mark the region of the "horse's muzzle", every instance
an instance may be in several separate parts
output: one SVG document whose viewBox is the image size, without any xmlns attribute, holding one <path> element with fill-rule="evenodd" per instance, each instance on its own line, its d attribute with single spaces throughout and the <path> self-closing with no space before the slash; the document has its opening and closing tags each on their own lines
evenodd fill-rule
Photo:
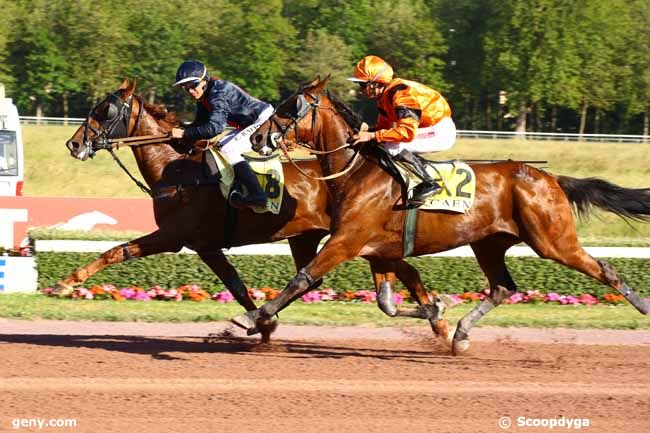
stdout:
<svg viewBox="0 0 650 433">
<path fill-rule="evenodd" d="M 77 140 L 71 139 L 66 142 L 66 146 L 70 152 L 71 156 L 77 159 L 84 161 L 88 158 L 90 153 L 89 151 L 89 147 L 83 143 Z"/>
</svg>

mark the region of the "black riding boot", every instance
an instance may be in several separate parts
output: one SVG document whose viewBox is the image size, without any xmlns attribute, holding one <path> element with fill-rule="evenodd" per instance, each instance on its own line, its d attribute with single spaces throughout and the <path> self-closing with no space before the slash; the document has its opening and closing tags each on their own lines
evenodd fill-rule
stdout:
<svg viewBox="0 0 650 433">
<path fill-rule="evenodd" d="M 247 161 L 242 161 L 233 165 L 235 180 L 242 184 L 246 188 L 247 195 L 244 196 L 242 192 L 237 189 L 233 190 L 230 195 L 230 203 L 236 207 L 242 207 L 247 206 L 252 207 L 265 205 L 267 199 L 267 195 L 262 189 L 255 174 Z"/>
<path fill-rule="evenodd" d="M 431 177 L 426 171 L 426 167 L 422 160 L 408 150 L 402 150 L 399 154 L 394 156 L 394 158 L 401 162 L 408 163 L 413 169 L 415 174 L 422 179 L 422 182 L 413 188 L 413 194 L 411 200 L 413 202 L 423 202 L 430 196 L 435 194 L 441 190 L 441 186 L 435 181 Z"/>
</svg>

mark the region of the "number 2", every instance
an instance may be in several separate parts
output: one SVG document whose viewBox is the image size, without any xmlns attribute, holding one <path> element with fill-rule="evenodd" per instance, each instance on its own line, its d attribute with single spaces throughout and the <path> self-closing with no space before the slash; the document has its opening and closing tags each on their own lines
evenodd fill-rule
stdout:
<svg viewBox="0 0 650 433">
<path fill-rule="evenodd" d="M 462 191 L 462 188 L 467 185 L 471 182 L 472 175 L 470 171 L 463 168 L 456 169 L 456 173 L 460 175 L 464 175 L 466 177 L 460 182 L 459 182 L 456 188 L 456 196 L 464 198 L 470 198 L 471 194 L 467 192 Z"/>
</svg>

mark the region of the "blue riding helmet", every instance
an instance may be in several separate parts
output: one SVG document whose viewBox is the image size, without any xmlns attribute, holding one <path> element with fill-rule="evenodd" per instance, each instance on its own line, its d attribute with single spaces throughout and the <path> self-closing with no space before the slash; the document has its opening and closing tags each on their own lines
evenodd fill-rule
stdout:
<svg viewBox="0 0 650 433">
<path fill-rule="evenodd" d="M 189 83 L 196 85 L 202 80 L 208 78 L 207 69 L 205 65 L 201 62 L 193 60 L 189 60 L 182 63 L 179 67 L 176 74 L 176 81 L 173 86 L 177 86 Z"/>
</svg>

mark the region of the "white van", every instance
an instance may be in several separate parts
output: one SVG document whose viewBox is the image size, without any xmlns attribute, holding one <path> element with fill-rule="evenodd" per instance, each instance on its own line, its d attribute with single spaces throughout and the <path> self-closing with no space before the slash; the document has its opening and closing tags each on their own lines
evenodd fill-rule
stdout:
<svg viewBox="0 0 650 433">
<path fill-rule="evenodd" d="M 11 196 L 22 195 L 24 175 L 23 146 L 22 137 L 17 108 L 13 103 L 11 98 L 5 98 L 5 92 L 4 85 L 0 82 L 0 196 Z"/>
</svg>

